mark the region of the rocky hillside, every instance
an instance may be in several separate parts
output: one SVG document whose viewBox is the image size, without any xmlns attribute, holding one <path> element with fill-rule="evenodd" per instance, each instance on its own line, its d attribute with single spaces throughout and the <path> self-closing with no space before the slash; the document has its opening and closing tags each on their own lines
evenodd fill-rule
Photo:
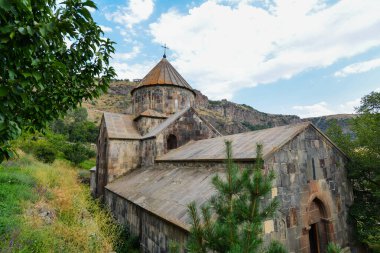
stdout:
<svg viewBox="0 0 380 253">
<path fill-rule="evenodd" d="M 196 99 L 197 111 L 219 131 L 223 134 L 231 134 L 261 129 L 305 121 L 311 121 L 317 126 L 325 132 L 329 120 L 334 119 L 338 119 L 338 124 L 342 126 L 347 133 L 349 130 L 347 121 L 355 115 L 344 114 L 302 119 L 295 115 L 290 115 L 270 114 L 258 111 L 247 105 L 234 103 L 226 100 L 216 101 L 210 100 L 199 91 L 195 90 L 197 94 Z M 114 81 L 109 88 L 108 92 L 95 101 L 85 102 L 82 105 L 88 109 L 90 118 L 94 121 L 99 122 L 102 112 L 105 111 L 123 113 L 131 113 L 131 99 L 130 92 L 137 84 L 132 82 L 120 81 Z"/>
<path fill-rule="evenodd" d="M 310 121 L 324 132 L 326 131 L 328 127 L 329 121 L 333 120 L 337 120 L 338 124 L 342 127 L 344 133 L 348 133 L 352 134 L 349 124 L 349 120 L 357 116 L 355 115 L 357 114 L 335 114 L 337 115 L 332 115 L 317 117 L 307 118 L 303 120 L 305 120 Z"/>
</svg>

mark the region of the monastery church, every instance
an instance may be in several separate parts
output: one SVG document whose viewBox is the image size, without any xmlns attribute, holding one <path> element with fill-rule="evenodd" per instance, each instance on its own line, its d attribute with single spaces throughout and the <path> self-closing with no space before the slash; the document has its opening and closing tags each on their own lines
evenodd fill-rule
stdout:
<svg viewBox="0 0 380 253">
<path fill-rule="evenodd" d="M 225 140 L 232 141 L 233 155 L 236 164 L 243 166 L 247 163 L 254 163 L 257 143 L 263 144 L 264 169 L 273 169 L 276 175 L 271 193 L 267 198 L 278 198 L 281 204 L 274 217 L 263 224 L 263 236 L 266 243 L 272 240 L 279 240 L 290 252 L 317 253 L 325 252 L 327 243 L 334 242 L 344 247 L 350 246 L 352 228 L 347 222 L 348 208 L 353 201 L 352 190 L 349 183 L 345 166 L 348 160 L 345 154 L 318 129 L 312 124 L 308 122 L 231 135 L 223 136 L 196 112 L 195 93 L 191 87 L 169 62 L 164 55 L 160 62 L 153 68 L 131 92 L 133 103 L 133 114 L 129 115 L 105 112 L 102 118 L 97 145 L 98 151 L 96 169 L 91 170 L 91 188 L 93 196 L 100 197 L 111 210 L 117 221 L 128 226 L 132 234 L 139 237 L 142 252 L 168 252 L 169 242 L 176 241 L 184 252 L 190 226 L 190 218 L 187 211 L 187 204 L 193 201 L 199 206 L 205 203 L 215 192 L 211 180 L 216 173 L 223 175 L 225 168 Z"/>
</svg>

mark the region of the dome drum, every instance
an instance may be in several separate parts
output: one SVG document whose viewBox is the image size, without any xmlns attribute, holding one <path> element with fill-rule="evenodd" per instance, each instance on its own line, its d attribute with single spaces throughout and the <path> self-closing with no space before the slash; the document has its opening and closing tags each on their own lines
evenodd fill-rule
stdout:
<svg viewBox="0 0 380 253">
<path fill-rule="evenodd" d="M 193 91 L 186 88 L 170 85 L 150 85 L 148 86 L 140 87 L 134 90 L 133 95 L 133 104 L 134 114 L 137 115 L 149 109 L 154 110 L 161 113 L 168 114 L 172 114 L 183 109 L 194 105 L 195 96 Z"/>
</svg>

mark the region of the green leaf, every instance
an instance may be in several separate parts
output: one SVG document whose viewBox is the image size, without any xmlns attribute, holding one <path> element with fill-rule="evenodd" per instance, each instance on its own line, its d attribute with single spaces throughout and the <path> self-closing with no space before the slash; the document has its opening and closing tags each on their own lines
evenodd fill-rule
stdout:
<svg viewBox="0 0 380 253">
<path fill-rule="evenodd" d="M 39 29 L 39 31 L 42 36 L 46 36 L 46 31 L 45 26 L 41 26 Z"/>
<path fill-rule="evenodd" d="M 0 97 L 3 97 L 7 95 L 8 93 L 8 89 L 5 87 L 0 87 Z"/>
<path fill-rule="evenodd" d="M 26 29 L 23 27 L 19 27 L 18 30 L 22 35 L 26 35 Z"/>
<path fill-rule="evenodd" d="M 9 36 L 12 40 L 13 39 L 15 35 L 15 33 L 16 32 L 12 31 Z"/>
<path fill-rule="evenodd" d="M 26 28 L 29 35 L 33 35 L 33 31 L 30 26 L 26 26 L 28 27 Z"/>
<path fill-rule="evenodd" d="M 28 77 L 32 76 L 32 74 L 28 72 L 22 72 L 22 74 L 25 78 L 29 78 Z"/>
<path fill-rule="evenodd" d="M 37 80 L 35 81 L 40 81 L 42 77 L 42 75 L 41 74 L 37 72 L 33 72 L 32 76 L 33 74 L 33 77 Z"/>
<path fill-rule="evenodd" d="M 14 80 L 14 78 L 15 74 L 13 70 L 8 70 L 8 72 L 10 80 Z"/>
<path fill-rule="evenodd" d="M 4 9 L 5 11 L 9 11 L 11 9 L 11 5 L 9 0 L 0 0 L 0 8 Z"/>
<path fill-rule="evenodd" d="M 92 1 L 87 1 L 82 4 L 85 6 L 90 7 L 96 9 L 97 9 L 97 8 L 96 4 Z"/>
</svg>

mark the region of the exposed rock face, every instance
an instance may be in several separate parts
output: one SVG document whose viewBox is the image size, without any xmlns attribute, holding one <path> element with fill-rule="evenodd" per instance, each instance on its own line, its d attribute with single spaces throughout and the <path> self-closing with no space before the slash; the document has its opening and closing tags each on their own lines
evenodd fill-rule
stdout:
<svg viewBox="0 0 380 253">
<path fill-rule="evenodd" d="M 209 100 L 207 96 L 203 95 L 200 91 L 194 90 L 196 94 L 195 101 L 196 108 L 198 112 L 203 118 L 209 122 L 221 133 L 225 135 L 267 128 L 305 121 L 310 121 L 323 131 L 327 129 L 329 120 L 336 119 L 345 132 L 350 134 L 349 123 L 349 119 L 356 115 L 350 114 L 343 114 L 301 119 L 295 115 L 291 115 L 269 114 L 258 111 L 247 105 L 234 103 L 226 100 L 216 101 Z M 132 112 L 132 105 L 130 91 L 138 85 L 136 83 L 121 81 L 116 81 L 111 84 L 107 94 L 96 100 L 95 104 L 84 103 L 85 107 L 91 111 L 108 111 L 131 114 Z M 95 119 L 100 120 L 99 116 Z"/>
<path fill-rule="evenodd" d="M 338 114 L 336 115 L 331 115 L 318 117 L 306 118 L 305 117 L 304 121 L 310 121 L 324 132 L 328 129 L 329 121 L 334 120 L 336 120 L 338 125 L 341 127 L 344 133 L 348 133 L 352 135 L 352 131 L 350 129 L 350 125 L 349 120 L 357 116 L 356 114 Z"/>
</svg>

